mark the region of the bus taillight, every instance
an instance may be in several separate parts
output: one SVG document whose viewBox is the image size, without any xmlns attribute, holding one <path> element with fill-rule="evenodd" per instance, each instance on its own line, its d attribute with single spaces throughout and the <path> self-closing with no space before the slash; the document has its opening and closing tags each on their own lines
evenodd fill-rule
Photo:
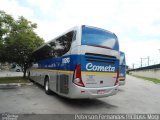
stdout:
<svg viewBox="0 0 160 120">
<path fill-rule="evenodd" d="M 76 67 L 74 74 L 73 82 L 77 85 L 83 87 L 84 87 L 84 84 L 82 80 L 81 73 L 81 65 L 79 64 L 77 64 Z"/>
<path fill-rule="evenodd" d="M 119 83 L 119 77 L 120 71 L 120 67 L 118 67 L 117 76 L 116 81 L 114 85 L 118 85 Z"/>
</svg>

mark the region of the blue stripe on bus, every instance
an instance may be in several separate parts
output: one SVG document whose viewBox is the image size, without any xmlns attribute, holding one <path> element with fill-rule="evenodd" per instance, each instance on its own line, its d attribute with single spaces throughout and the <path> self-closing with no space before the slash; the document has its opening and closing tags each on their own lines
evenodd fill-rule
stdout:
<svg viewBox="0 0 160 120">
<path fill-rule="evenodd" d="M 99 72 L 108 72 L 101 69 L 101 71 L 89 70 L 86 69 L 86 65 L 89 63 L 92 63 L 92 66 L 99 66 L 105 68 L 107 66 L 116 68 L 114 69 L 115 70 L 110 72 L 117 72 L 119 64 L 119 60 L 117 59 L 115 59 L 114 64 L 111 64 L 103 62 L 92 61 L 92 62 L 86 60 L 85 55 L 69 55 L 65 56 L 57 58 L 48 58 L 50 59 L 41 60 L 37 62 L 38 64 L 38 68 L 41 69 L 59 70 L 65 70 L 74 71 L 75 69 L 76 64 L 81 64 L 81 69 L 82 71 Z M 102 58 L 100 57 L 99 57 L 97 58 Z"/>
</svg>

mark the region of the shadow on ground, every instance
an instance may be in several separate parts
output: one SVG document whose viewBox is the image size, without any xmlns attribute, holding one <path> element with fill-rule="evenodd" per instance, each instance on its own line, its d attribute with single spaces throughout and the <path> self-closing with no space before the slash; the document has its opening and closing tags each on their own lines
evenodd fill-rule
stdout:
<svg viewBox="0 0 160 120">
<path fill-rule="evenodd" d="M 95 109 L 101 108 L 105 108 L 109 109 L 113 108 L 117 108 L 118 106 L 113 105 L 101 100 L 102 99 L 71 99 L 60 96 L 57 94 L 53 92 L 50 93 L 52 94 L 48 95 L 54 99 L 56 99 L 66 105 L 66 106 L 70 106 L 80 109 L 97 108 Z M 34 82 L 35 85 L 39 88 L 44 91 L 44 87 Z"/>
</svg>

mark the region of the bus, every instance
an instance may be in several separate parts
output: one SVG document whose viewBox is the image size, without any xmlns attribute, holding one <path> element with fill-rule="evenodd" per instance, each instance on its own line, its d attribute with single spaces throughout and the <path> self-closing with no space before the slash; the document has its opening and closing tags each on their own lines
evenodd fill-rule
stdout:
<svg viewBox="0 0 160 120">
<path fill-rule="evenodd" d="M 40 84 L 44 87 L 46 94 L 48 94 L 52 91 L 61 96 L 66 97 L 73 99 L 94 98 L 106 97 L 109 96 L 114 95 L 118 92 L 119 80 L 119 44 L 117 36 L 113 33 L 103 29 L 95 27 L 83 25 L 81 26 L 74 27 L 69 30 L 65 32 L 61 35 L 50 41 L 41 46 L 34 51 L 31 58 L 31 66 L 28 71 L 28 78 Z"/>
<path fill-rule="evenodd" d="M 124 52 L 120 52 L 120 66 L 119 67 L 120 69 L 119 82 L 120 87 L 121 85 L 125 85 L 126 79 L 126 66 L 125 53 Z"/>
</svg>

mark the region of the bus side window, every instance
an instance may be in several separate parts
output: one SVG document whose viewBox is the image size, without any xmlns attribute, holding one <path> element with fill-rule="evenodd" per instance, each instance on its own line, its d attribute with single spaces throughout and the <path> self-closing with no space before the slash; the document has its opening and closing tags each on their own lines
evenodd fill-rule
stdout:
<svg viewBox="0 0 160 120">
<path fill-rule="evenodd" d="M 52 41 L 44 46 L 39 50 L 34 53 L 33 55 L 35 59 L 35 61 L 37 61 L 43 59 L 53 58 L 60 57 L 69 51 L 71 46 L 72 40 L 76 39 L 76 35 L 75 31 L 70 31 L 72 32 L 69 32 L 62 36 Z"/>
<path fill-rule="evenodd" d="M 57 51 L 58 56 L 61 56 L 68 52 L 70 49 L 73 37 L 74 33 L 74 31 L 72 31 L 64 35 L 57 39 L 56 40 L 56 45 L 57 43 L 56 49 L 56 53 Z"/>
</svg>

